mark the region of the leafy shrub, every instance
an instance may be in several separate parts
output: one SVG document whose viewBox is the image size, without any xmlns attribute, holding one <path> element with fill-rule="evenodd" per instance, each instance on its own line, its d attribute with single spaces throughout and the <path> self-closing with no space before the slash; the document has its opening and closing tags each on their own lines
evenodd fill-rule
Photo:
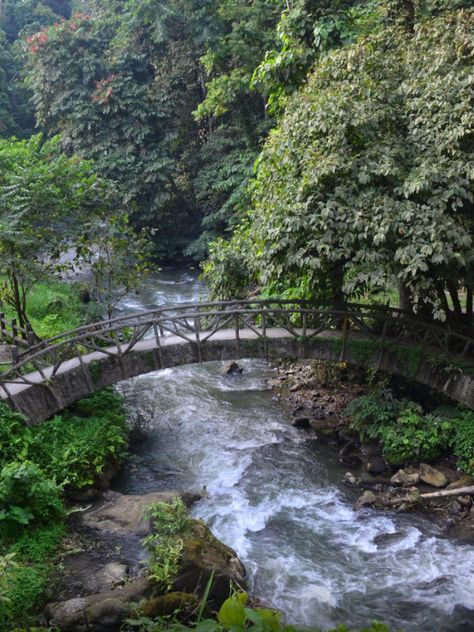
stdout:
<svg viewBox="0 0 474 632">
<path fill-rule="evenodd" d="M 30 433 L 29 428 L 25 426 L 25 422 L 24 417 L 20 414 L 15 412 L 8 406 L 4 403 L 0 401 L 0 465 L 3 465 L 11 461 L 16 460 L 20 461 L 27 458 L 28 454 L 30 439 Z"/>
<path fill-rule="evenodd" d="M 47 582 L 47 578 L 43 569 L 32 566 L 23 565 L 19 565 L 15 572 L 15 580 L 8 592 L 8 597 L 11 604 L 11 621 L 23 624 L 27 623 L 28 614 L 36 611 L 39 607 L 43 605 L 43 596 L 45 592 Z M 11 625 L 6 629 L 12 630 Z"/>
<path fill-rule="evenodd" d="M 122 397 L 113 389 L 106 389 L 75 404 L 71 409 L 36 427 L 25 427 L 23 417 L 0 402 L 0 432 L 1 464 L 5 465 L 12 460 L 20 461 L 27 459 L 38 465 L 43 471 L 45 476 L 70 489 L 77 489 L 93 483 L 109 462 L 120 459 L 125 455 L 127 443 L 127 431 Z"/>
<path fill-rule="evenodd" d="M 0 533 L 7 534 L 13 532 L 18 532 L 18 527 L 33 524 L 45 524 L 60 519 L 65 515 L 61 499 L 61 491 L 54 481 L 46 478 L 40 468 L 29 460 L 22 462 L 13 462 L 3 467 L 0 473 Z"/>
<path fill-rule="evenodd" d="M 39 527 L 35 529 L 27 531 L 21 535 L 9 549 L 10 553 L 14 553 L 18 558 L 26 561 L 30 564 L 40 564 L 50 562 L 55 556 L 58 546 L 66 531 L 63 522 L 45 527 Z"/>
<path fill-rule="evenodd" d="M 376 439 L 380 439 L 380 428 L 394 423 L 399 415 L 404 406 L 408 403 L 407 400 L 398 400 L 392 397 L 390 391 L 381 391 L 380 393 L 367 395 L 355 399 L 345 408 L 345 414 L 351 417 L 351 427 L 359 432 L 363 438 Z"/>
<path fill-rule="evenodd" d="M 177 498 L 171 503 L 158 502 L 151 505 L 148 509 L 148 514 L 152 522 L 153 532 L 143 540 L 143 545 L 149 556 L 148 565 L 150 578 L 166 590 L 170 590 L 174 579 L 178 571 L 183 549 L 183 542 L 180 536 L 186 528 L 188 521 L 187 510 L 181 499 Z"/>
<path fill-rule="evenodd" d="M 11 591 L 17 580 L 17 573 L 18 565 L 14 559 L 15 555 L 14 553 L 8 553 L 8 554 L 0 556 L 0 624 L 11 616 L 12 612 L 12 601 L 10 595 Z"/>
<path fill-rule="evenodd" d="M 453 451 L 457 458 L 459 467 L 469 473 L 474 475 L 474 412 L 469 410 L 464 410 L 459 412 L 452 420 L 454 430 Z"/>
<path fill-rule="evenodd" d="M 125 630 L 135 630 L 139 632 L 184 632 L 188 631 L 201 632 L 244 632 L 248 630 L 254 632 L 298 632 L 296 627 L 283 623 L 281 613 L 267 608 L 251 608 L 247 606 L 248 598 L 247 594 L 242 592 L 234 594 L 223 603 L 216 617 L 212 619 L 202 619 L 198 615 L 198 620 L 189 626 L 162 618 L 153 621 L 144 617 L 137 620 L 130 619 L 126 621 L 127 626 Z M 359 632 L 390 632 L 389 628 L 384 624 L 374 621 L 371 625 Z M 345 625 L 341 625 L 328 632 L 351 632 Z M 316 628 L 311 628 L 311 632 L 318 632 Z M 202 606 L 199 613 L 203 612 Z"/>
<path fill-rule="evenodd" d="M 385 426 L 380 426 L 379 437 L 383 445 L 383 452 L 387 461 L 394 463 L 411 460 L 429 461 L 438 457 L 451 444 L 452 434 L 452 425 L 450 421 L 430 415 L 423 415 L 421 408 L 415 405 L 410 405 L 402 410 L 395 423 Z"/>
<path fill-rule="evenodd" d="M 388 393 L 380 393 L 375 395 L 369 395 L 358 398 L 349 404 L 345 412 L 352 417 L 351 427 L 359 432 L 363 438 L 367 438 L 382 442 L 384 455 L 388 462 L 397 463 L 410 460 L 432 460 L 436 458 L 447 448 L 451 445 L 453 434 L 453 422 L 443 414 L 424 415 L 421 406 L 406 399 L 396 400 Z"/>
</svg>

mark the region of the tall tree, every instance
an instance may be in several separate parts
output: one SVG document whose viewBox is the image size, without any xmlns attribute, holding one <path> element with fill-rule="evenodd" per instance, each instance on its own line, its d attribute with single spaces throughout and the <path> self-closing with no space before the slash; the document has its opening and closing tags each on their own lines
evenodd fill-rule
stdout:
<svg viewBox="0 0 474 632">
<path fill-rule="evenodd" d="M 396 23 L 377 34 L 320 59 L 307 84 L 289 100 L 285 114 L 260 156 L 252 203 L 230 243 L 216 242 L 207 271 L 211 283 L 219 294 L 240 290 L 235 284 L 257 283 L 268 291 L 330 300 L 341 288 L 350 296 L 402 283 L 416 309 L 429 305 L 436 318 L 455 317 L 458 322 L 472 317 L 474 207 L 472 80 L 474 12 L 460 11 L 421 20 L 416 26 L 415 36 Z M 463 315 L 456 293 L 460 281 L 468 287 L 467 316 Z M 446 298 L 446 291 L 451 295 L 451 305 Z"/>
</svg>

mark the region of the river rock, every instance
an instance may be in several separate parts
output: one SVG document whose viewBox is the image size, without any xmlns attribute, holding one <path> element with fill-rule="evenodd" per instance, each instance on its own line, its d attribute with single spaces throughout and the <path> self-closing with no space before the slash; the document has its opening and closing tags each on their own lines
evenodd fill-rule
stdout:
<svg viewBox="0 0 474 632">
<path fill-rule="evenodd" d="M 141 578 L 120 589 L 55 603 L 48 604 L 45 611 L 45 615 L 49 626 L 58 628 L 63 632 L 109 632 L 119 629 L 125 618 L 130 614 L 133 605 L 151 593 L 152 587 L 147 578 Z"/>
<path fill-rule="evenodd" d="M 448 478 L 442 472 L 427 464 L 421 463 L 419 471 L 420 479 L 427 484 L 438 488 L 445 487 L 449 482 Z"/>
<path fill-rule="evenodd" d="M 359 508 L 374 506 L 377 501 L 377 495 L 367 489 L 357 500 L 355 505 L 356 509 L 361 509 Z"/>
<path fill-rule="evenodd" d="M 356 476 L 350 472 L 346 472 L 344 476 L 344 481 L 349 484 L 352 485 L 357 485 L 357 481 L 358 483 Z"/>
<path fill-rule="evenodd" d="M 371 474 L 375 474 L 375 475 L 383 473 L 387 470 L 387 465 L 386 460 L 379 456 L 374 456 L 368 461 L 367 466 L 367 471 Z"/>
<path fill-rule="evenodd" d="M 193 494 L 184 494 L 172 492 L 159 492 L 142 495 L 125 495 L 114 492 L 105 493 L 104 500 L 89 511 L 85 512 L 82 519 L 84 525 L 95 530 L 124 535 L 131 533 L 139 535 L 147 535 L 151 530 L 151 524 L 146 515 L 146 509 L 150 504 L 158 502 L 171 502 L 178 496 L 182 498 L 184 503 L 189 506 L 201 497 Z"/>
<path fill-rule="evenodd" d="M 420 480 L 420 475 L 418 471 L 413 469 L 400 469 L 391 477 L 390 482 L 395 485 L 408 486 L 417 484 Z"/>
<path fill-rule="evenodd" d="M 213 580 L 208 597 L 208 603 L 217 610 L 229 595 L 233 584 L 245 588 L 245 570 L 234 550 L 217 540 L 206 525 L 201 521 L 190 519 L 188 527 L 182 535 L 183 551 L 178 571 L 173 581 L 173 597 L 163 593 L 159 586 L 143 577 L 131 581 L 121 586 L 116 585 L 124 580 L 127 568 L 124 564 L 110 562 L 98 571 L 91 570 L 90 588 L 95 591 L 101 578 L 105 585 L 115 585 L 114 589 L 52 603 L 47 606 L 45 614 L 50 626 L 59 628 L 63 632 L 107 632 L 118 631 L 124 619 L 128 617 L 136 604 L 144 600 L 146 612 L 160 614 L 173 614 L 178 601 L 194 605 L 203 596 L 211 576 Z M 93 517 L 92 528 L 105 530 L 109 533 L 119 534 L 127 541 L 127 535 L 132 527 L 144 534 L 149 527 L 142 520 L 140 511 L 148 504 L 164 498 L 162 494 L 148 494 L 137 498 L 135 503 L 130 503 L 130 497 L 117 494 L 115 506 L 110 498 L 107 505 L 90 512 Z M 117 520 L 118 511 L 129 511 L 129 515 L 124 514 Z"/>
<path fill-rule="evenodd" d="M 239 367 L 239 365 L 234 361 L 233 360 L 228 366 L 225 371 L 224 371 L 226 375 L 242 374 L 243 372 L 243 368 Z"/>
<path fill-rule="evenodd" d="M 309 419 L 305 417 L 300 417 L 295 419 L 292 425 L 296 428 L 301 429 L 310 429 L 311 427 Z"/>
<path fill-rule="evenodd" d="M 245 587 L 246 572 L 235 551 L 215 538 L 207 526 L 201 521 L 193 520 L 189 529 L 183 538 L 184 549 L 179 572 L 173 583 L 174 590 L 179 592 L 203 594 L 212 574 L 213 580 L 209 595 L 209 600 L 217 609 L 229 595 L 231 583 L 238 586 Z"/>
<path fill-rule="evenodd" d="M 466 487 L 474 485 L 474 478 L 471 476 L 467 475 L 463 475 L 462 477 L 455 481 L 451 483 L 447 486 L 447 489 L 457 489 L 462 487 Z"/>
</svg>

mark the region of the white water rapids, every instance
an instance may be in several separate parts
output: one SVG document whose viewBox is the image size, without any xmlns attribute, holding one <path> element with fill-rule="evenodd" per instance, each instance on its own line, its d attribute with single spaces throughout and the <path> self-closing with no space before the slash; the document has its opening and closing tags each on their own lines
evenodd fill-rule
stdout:
<svg viewBox="0 0 474 632">
<path fill-rule="evenodd" d="M 201 491 L 205 486 L 209 495 L 194 506 L 193 514 L 207 521 L 217 537 L 235 549 L 247 568 L 250 586 L 260 599 L 284 611 L 289 622 L 326 629 L 343 622 L 357 630 L 375 618 L 387 622 L 396 630 L 431 632 L 466 632 L 474 630 L 474 547 L 442 537 L 438 527 L 429 519 L 409 514 L 384 513 L 371 510 L 354 511 L 355 492 L 340 483 L 345 471 L 331 449 L 319 444 L 312 434 L 292 428 L 290 415 L 272 398 L 265 381 L 274 373 L 263 361 L 247 360 L 240 363 L 245 372 L 240 376 L 225 376 L 220 362 L 170 369 L 126 381 L 119 385 L 131 414 L 146 430 L 146 439 L 138 445 L 118 484 L 121 491 L 139 493 L 167 489 Z M 204 291 L 192 272 L 175 270 L 161 273 L 150 279 L 142 292 L 121 304 L 123 309 L 131 312 L 159 305 L 197 300 Z"/>
</svg>

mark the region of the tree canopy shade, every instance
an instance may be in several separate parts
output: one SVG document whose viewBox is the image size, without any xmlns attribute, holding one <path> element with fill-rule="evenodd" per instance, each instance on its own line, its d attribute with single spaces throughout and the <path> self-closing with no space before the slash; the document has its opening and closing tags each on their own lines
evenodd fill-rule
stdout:
<svg viewBox="0 0 474 632">
<path fill-rule="evenodd" d="M 259 159 L 251 205 L 229 243 L 216 242 L 205 272 L 218 294 L 234 293 L 253 281 L 270 292 L 275 290 L 318 297 L 352 295 L 400 283 L 417 309 L 429 305 L 436 317 L 445 318 L 452 309 L 461 317 L 457 293 L 459 281 L 468 287 L 468 312 L 472 313 L 473 247 L 474 111 L 472 107 L 472 90 L 474 54 L 474 12 L 466 10 L 423 19 L 412 32 L 396 25 L 321 58 L 305 86 L 290 99 L 281 121 L 269 139 Z M 445 289 L 452 293 L 453 305 L 448 305 Z"/>
</svg>

